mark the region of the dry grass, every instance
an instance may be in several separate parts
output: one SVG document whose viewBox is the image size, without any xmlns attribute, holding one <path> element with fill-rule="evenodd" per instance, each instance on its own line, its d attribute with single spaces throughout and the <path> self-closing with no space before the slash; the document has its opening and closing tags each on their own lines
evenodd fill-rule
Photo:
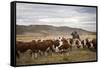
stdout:
<svg viewBox="0 0 100 68">
<path fill-rule="evenodd" d="M 74 49 L 71 51 L 63 54 L 59 54 L 53 53 L 52 55 L 42 56 L 38 56 L 38 58 L 33 58 L 28 55 L 24 54 L 25 55 L 22 54 L 20 59 L 16 58 L 16 61 L 17 65 L 21 65 L 36 64 L 40 64 L 55 63 L 69 62 L 73 62 L 86 61 L 92 61 L 96 60 L 96 52 L 94 51 L 92 51 L 88 49 L 82 49 L 84 48 L 80 49 Z M 35 37 L 31 35 L 32 36 L 26 35 L 28 36 L 24 35 L 26 36 L 22 35 L 18 35 L 16 36 L 17 38 L 15 39 L 22 41 L 28 41 L 42 39 L 55 39 L 59 37 L 59 36 L 54 36 L 40 37 Z M 91 39 L 96 38 L 96 35 L 81 35 L 81 37 L 80 35 L 81 39 L 86 39 L 87 38 Z M 60 36 L 61 37 L 71 38 L 71 36 Z"/>
<path fill-rule="evenodd" d="M 60 37 L 70 38 L 72 37 L 68 35 L 64 36 L 44 36 L 46 37 L 42 36 L 38 36 L 28 35 L 16 35 L 16 40 L 23 41 L 28 41 L 42 39 L 40 40 L 45 39 L 58 39 Z M 83 39 L 89 38 L 90 39 L 96 38 L 96 35 L 81 35 L 80 38 Z"/>
<path fill-rule="evenodd" d="M 92 61 L 96 60 L 96 52 L 92 51 L 91 51 L 88 49 L 73 49 L 75 50 L 66 53 L 60 54 L 52 53 L 54 54 L 45 56 L 44 55 L 42 56 L 38 56 L 38 58 L 35 58 L 35 59 L 31 57 L 28 55 L 21 56 L 21 57 L 19 60 L 17 57 L 16 61 L 17 59 L 17 65 L 21 65 L 34 64 L 43 64 L 52 63 L 56 63 L 69 62 L 74 62 L 87 61 Z"/>
</svg>

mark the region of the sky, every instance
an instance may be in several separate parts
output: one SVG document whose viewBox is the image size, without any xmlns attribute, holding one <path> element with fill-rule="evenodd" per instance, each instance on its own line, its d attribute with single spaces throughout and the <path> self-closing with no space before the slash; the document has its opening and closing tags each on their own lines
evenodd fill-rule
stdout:
<svg viewBox="0 0 100 68">
<path fill-rule="evenodd" d="M 53 5 L 37 4 L 21 3 L 17 3 L 16 8 L 16 24 L 19 25 L 50 25 L 59 27 L 60 26 L 65 26 L 75 28 L 79 28 L 90 31 L 95 32 L 96 32 L 96 8 L 94 7 L 90 7 L 74 6 L 67 6 L 57 5 Z"/>
</svg>

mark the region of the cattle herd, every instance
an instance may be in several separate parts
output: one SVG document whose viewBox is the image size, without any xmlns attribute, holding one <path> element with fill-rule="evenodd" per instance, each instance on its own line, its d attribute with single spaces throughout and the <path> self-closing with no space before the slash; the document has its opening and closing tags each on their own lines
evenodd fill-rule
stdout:
<svg viewBox="0 0 100 68">
<path fill-rule="evenodd" d="M 80 48 L 90 48 L 88 49 L 92 48 L 96 50 L 97 46 L 96 39 L 92 39 L 90 40 L 87 38 L 83 40 L 78 39 L 74 39 L 70 38 L 59 37 L 58 39 L 54 39 L 42 40 L 33 40 L 29 42 L 17 41 L 16 42 L 16 57 L 19 58 L 20 58 L 20 53 L 24 53 L 29 50 L 30 50 L 29 54 L 30 56 L 34 55 L 37 55 L 37 56 L 37 57 L 35 56 L 33 57 L 35 58 L 39 57 L 38 56 L 39 55 L 45 55 L 45 52 L 48 56 L 48 54 L 55 53 L 56 54 L 57 53 L 62 54 L 63 52 L 67 52 L 71 51 L 75 48 L 79 49 Z"/>
</svg>

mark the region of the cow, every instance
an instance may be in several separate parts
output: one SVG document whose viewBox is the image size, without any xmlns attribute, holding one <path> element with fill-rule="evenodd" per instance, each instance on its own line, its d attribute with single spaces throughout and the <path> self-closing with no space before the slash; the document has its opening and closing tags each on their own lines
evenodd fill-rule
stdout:
<svg viewBox="0 0 100 68">
<path fill-rule="evenodd" d="M 88 38 L 84 39 L 86 40 L 86 44 L 87 48 L 90 48 L 91 46 L 91 40 L 90 42 Z"/>
<path fill-rule="evenodd" d="M 74 43 L 74 40 L 71 38 L 67 38 L 68 43 L 70 46 L 70 50 L 72 50 L 72 47 Z"/>
<path fill-rule="evenodd" d="M 66 51 L 69 47 L 71 51 L 71 45 L 69 44 L 67 39 L 63 38 L 62 38 L 61 42 L 62 40 L 62 44 L 59 48 L 60 51 L 62 52 L 66 52 Z"/>
<path fill-rule="evenodd" d="M 44 56 L 45 53 L 49 53 L 50 51 L 54 52 L 53 45 L 53 40 L 41 40 L 43 41 L 38 41 L 37 44 L 37 49 L 41 56 L 43 54 Z"/>
<path fill-rule="evenodd" d="M 23 53 L 24 54 L 27 50 L 31 49 L 30 42 L 25 42 L 17 41 L 16 44 L 16 55 L 19 59 L 20 56 L 19 53 Z M 31 54 L 31 53 L 30 52 L 30 54 Z"/>
<path fill-rule="evenodd" d="M 86 46 L 86 40 L 82 40 L 81 43 L 84 49 Z"/>
<path fill-rule="evenodd" d="M 53 43 L 55 48 L 59 46 L 60 45 L 60 41 L 57 39 L 53 41 Z"/>
<path fill-rule="evenodd" d="M 80 48 L 81 47 L 80 40 L 76 40 L 75 43 L 75 45 L 78 47 L 76 48 Z"/>
<path fill-rule="evenodd" d="M 69 40 L 70 45 L 71 44 L 72 45 L 74 41 L 73 40 L 71 37 Z"/>
<path fill-rule="evenodd" d="M 92 41 L 91 41 L 93 45 L 94 49 L 97 49 L 97 44 L 96 39 L 92 39 Z"/>
<path fill-rule="evenodd" d="M 16 56 L 19 57 L 19 51 L 20 53 L 24 53 L 28 50 L 31 50 L 30 55 L 33 56 L 33 54 L 35 58 L 39 55 L 37 54 L 41 55 L 44 55 L 45 53 L 54 52 L 55 52 L 55 49 L 58 45 L 59 47 L 59 40 L 36 40 L 38 41 L 33 40 L 29 42 L 27 42 L 17 41 L 16 44 Z"/>
</svg>

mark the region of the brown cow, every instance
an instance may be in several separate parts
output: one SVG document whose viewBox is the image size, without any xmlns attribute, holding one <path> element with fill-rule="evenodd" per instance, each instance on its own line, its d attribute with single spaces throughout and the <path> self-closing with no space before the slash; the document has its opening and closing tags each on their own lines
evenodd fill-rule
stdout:
<svg viewBox="0 0 100 68">
<path fill-rule="evenodd" d="M 37 44 L 37 48 L 38 52 L 45 54 L 45 52 L 54 51 L 53 48 L 53 41 L 51 40 L 44 40 L 42 41 L 38 41 Z"/>
<path fill-rule="evenodd" d="M 86 40 L 82 40 L 81 43 L 84 49 L 86 46 Z"/>
<path fill-rule="evenodd" d="M 74 39 L 70 38 L 69 41 L 71 45 L 72 45 L 74 41 L 72 40 Z"/>
<path fill-rule="evenodd" d="M 67 39 L 63 38 L 62 39 L 61 41 L 64 43 L 59 47 L 60 48 L 58 49 L 63 51 L 69 48 L 71 49 L 71 45 L 69 44 Z"/>
<path fill-rule="evenodd" d="M 96 39 L 93 39 L 92 42 L 94 49 L 97 49 L 97 46 Z"/>
<path fill-rule="evenodd" d="M 78 49 L 79 48 L 81 47 L 80 42 L 79 40 L 76 40 L 75 43 Z"/>
<path fill-rule="evenodd" d="M 55 48 L 59 46 L 60 45 L 60 41 L 58 40 L 54 40 L 53 43 Z"/>
<path fill-rule="evenodd" d="M 91 46 L 91 40 L 90 42 L 88 38 L 86 38 L 86 45 L 89 49 Z"/>
<path fill-rule="evenodd" d="M 23 53 L 30 49 L 31 50 L 30 54 L 31 56 L 32 52 L 34 52 L 36 52 L 37 47 L 36 49 L 35 39 L 33 42 L 33 40 L 30 42 L 28 42 L 16 41 L 16 55 L 19 59 L 19 52 L 22 53 Z"/>
</svg>

